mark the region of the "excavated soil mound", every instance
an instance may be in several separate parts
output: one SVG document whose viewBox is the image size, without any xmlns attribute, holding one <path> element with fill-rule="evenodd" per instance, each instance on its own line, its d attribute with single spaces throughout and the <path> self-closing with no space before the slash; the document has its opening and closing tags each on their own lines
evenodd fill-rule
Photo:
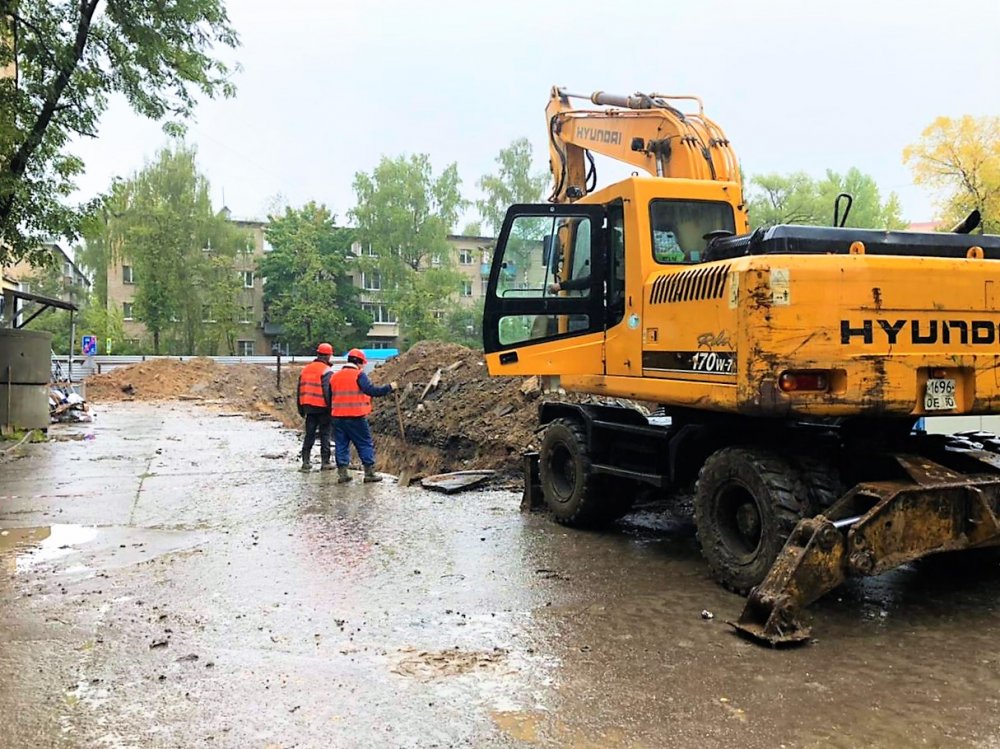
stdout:
<svg viewBox="0 0 1000 749">
<path fill-rule="evenodd" d="M 522 451 L 537 447 L 537 406 L 540 393 L 535 378 L 489 378 L 481 353 L 456 344 L 424 341 L 372 372 L 372 380 L 378 385 L 397 380 L 406 441 L 400 438 L 399 421 L 393 396 L 375 399 L 370 421 L 376 437 L 380 460 L 390 472 L 399 473 L 405 470 L 418 474 L 485 468 L 496 469 L 506 476 L 520 475 Z M 428 387 L 437 376 L 438 383 Z"/>
<path fill-rule="evenodd" d="M 235 410 L 271 416 L 292 429 L 301 426 L 295 403 L 295 393 L 299 367 L 283 368 L 281 392 L 276 385 L 276 371 L 260 365 L 221 365 L 208 358 L 193 358 L 185 361 L 169 359 L 153 359 L 112 370 L 106 373 L 89 377 L 86 382 L 87 398 L 92 401 L 167 400 L 176 399 L 212 402 L 232 406 Z"/>
</svg>

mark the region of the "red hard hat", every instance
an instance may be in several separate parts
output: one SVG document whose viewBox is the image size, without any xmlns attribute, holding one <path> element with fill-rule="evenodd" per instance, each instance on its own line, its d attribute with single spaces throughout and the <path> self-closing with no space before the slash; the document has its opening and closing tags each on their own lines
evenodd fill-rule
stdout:
<svg viewBox="0 0 1000 749">
<path fill-rule="evenodd" d="M 321 343 L 317 348 L 317 353 L 320 355 L 325 355 L 329 356 L 333 354 L 333 348 L 331 344 L 327 343 Z"/>
<path fill-rule="evenodd" d="M 349 351 L 347 355 L 348 359 L 357 359 L 363 364 L 367 362 L 366 356 L 362 350 L 355 348 Z"/>
</svg>

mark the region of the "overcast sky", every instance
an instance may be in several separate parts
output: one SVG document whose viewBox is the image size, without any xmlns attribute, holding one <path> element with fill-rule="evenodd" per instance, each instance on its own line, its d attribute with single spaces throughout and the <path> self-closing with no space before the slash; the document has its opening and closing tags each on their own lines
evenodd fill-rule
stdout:
<svg viewBox="0 0 1000 749">
<path fill-rule="evenodd" d="M 428 152 L 437 171 L 457 161 L 466 198 L 475 199 L 477 179 L 492 170 L 497 150 L 524 135 L 534 144 L 537 168 L 547 168 L 544 109 L 552 84 L 574 91 L 694 93 L 703 97 L 707 111 L 726 131 L 747 174 L 804 170 L 814 175 L 856 166 L 873 175 L 884 192 L 898 192 L 906 219 L 917 221 L 933 218 L 932 196 L 914 185 L 900 154 L 937 115 L 1000 115 L 1000 2 L 996 0 L 907 1 L 847 0 L 825 3 L 802 0 L 665 0 L 627 3 L 611 0 L 466 2 L 410 1 L 228 0 L 229 14 L 242 39 L 237 98 L 203 103 L 187 139 L 198 146 L 200 166 L 211 182 L 216 207 L 224 201 L 236 216 L 264 218 L 276 195 L 296 206 L 313 199 L 328 204 L 342 219 L 353 204 L 352 178 L 356 171 L 370 171 L 382 155 Z M 142 166 L 167 141 L 158 125 L 133 116 L 124 104 L 117 104 L 104 116 L 99 139 L 77 145 L 88 166 L 79 188 L 85 198 L 105 189 L 114 175 L 126 176 Z M 598 173 L 602 186 L 624 172 L 607 166 Z"/>
</svg>

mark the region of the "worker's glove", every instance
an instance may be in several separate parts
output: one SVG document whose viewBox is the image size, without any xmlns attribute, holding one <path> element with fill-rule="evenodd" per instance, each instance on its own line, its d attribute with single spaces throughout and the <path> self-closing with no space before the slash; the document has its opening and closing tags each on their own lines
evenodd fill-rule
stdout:
<svg viewBox="0 0 1000 749">
<path fill-rule="evenodd" d="M 550 284 L 548 288 L 549 293 L 553 294 L 557 293 L 561 290 L 561 286 L 559 282 L 555 282 Z"/>
<path fill-rule="evenodd" d="M 391 389 L 393 392 L 398 391 L 399 387 L 397 382 L 393 380 L 390 384 Z"/>
</svg>

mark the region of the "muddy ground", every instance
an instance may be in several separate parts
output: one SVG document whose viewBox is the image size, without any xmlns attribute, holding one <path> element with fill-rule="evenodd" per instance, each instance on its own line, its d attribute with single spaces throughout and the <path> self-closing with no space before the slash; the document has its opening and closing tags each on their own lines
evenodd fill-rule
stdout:
<svg viewBox="0 0 1000 749">
<path fill-rule="evenodd" d="M 383 484 L 338 486 L 328 473 L 294 471 L 297 435 L 273 423 L 226 416 L 192 402 L 105 404 L 94 424 L 55 428 L 52 443 L 24 446 L 0 465 L 0 745 L 14 747 L 750 747 L 1000 747 L 999 568 L 938 564 L 909 569 L 837 592 L 817 606 L 816 644 L 791 651 L 766 650 L 733 636 L 723 621 L 737 615 L 743 602 L 710 581 L 687 524 L 648 507 L 608 533 L 581 533 L 557 527 L 543 516 L 519 514 L 517 493 L 492 492 L 445 496 Z"/>
</svg>

